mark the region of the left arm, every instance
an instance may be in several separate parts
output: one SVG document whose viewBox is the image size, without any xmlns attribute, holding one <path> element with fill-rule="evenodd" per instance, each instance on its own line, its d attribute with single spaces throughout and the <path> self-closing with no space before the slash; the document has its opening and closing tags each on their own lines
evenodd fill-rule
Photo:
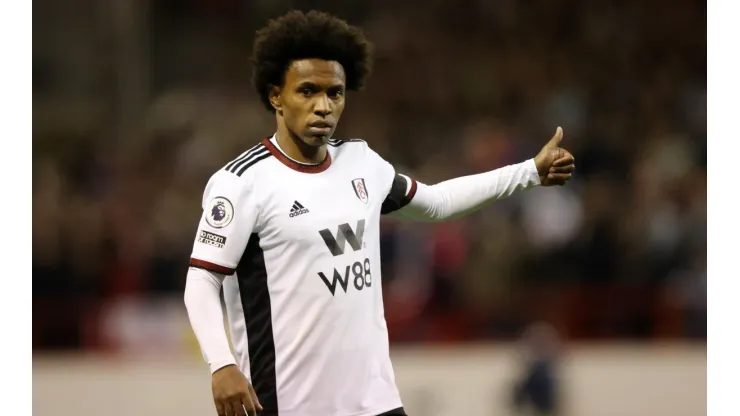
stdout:
<svg viewBox="0 0 740 416">
<path fill-rule="evenodd" d="M 456 178 L 433 185 L 427 185 L 418 182 L 404 175 L 397 174 L 395 178 L 390 192 L 383 205 L 382 213 L 405 219 L 427 221 L 442 221 L 456 218 L 475 211 L 490 202 L 508 197 L 518 190 L 531 188 L 540 185 L 540 178 L 533 158 L 524 162 L 479 174 Z"/>
<path fill-rule="evenodd" d="M 404 219 L 428 221 L 441 221 L 456 218 L 475 211 L 490 202 L 508 197 L 518 190 L 528 189 L 540 185 L 544 186 L 563 185 L 570 179 L 575 167 L 573 155 L 558 146 L 563 136 L 562 130 L 559 126 L 555 134 L 536 157 L 521 163 L 508 166 L 484 173 L 457 178 L 429 186 L 418 182 L 404 175 L 396 174 L 387 196 L 382 206 L 381 213 Z"/>
</svg>

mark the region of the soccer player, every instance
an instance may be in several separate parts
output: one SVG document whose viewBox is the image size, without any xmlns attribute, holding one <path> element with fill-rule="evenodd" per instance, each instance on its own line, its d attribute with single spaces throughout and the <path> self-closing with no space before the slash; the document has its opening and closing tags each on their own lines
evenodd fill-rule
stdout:
<svg viewBox="0 0 740 416">
<path fill-rule="evenodd" d="M 405 415 L 391 365 L 381 289 L 379 234 L 380 216 L 389 214 L 411 220 L 440 221 L 460 216 L 521 189 L 567 183 L 574 169 L 573 155 L 558 147 L 563 134 L 561 128 L 533 159 L 484 173 L 426 185 L 399 173 L 364 141 L 331 139 L 346 104 L 347 92 L 360 89 L 370 71 L 370 45 L 360 30 L 329 14 L 293 11 L 275 20 L 257 32 L 253 51 L 254 85 L 265 107 L 276 116 L 276 133 L 229 162 L 209 179 L 203 198 L 203 213 L 196 235 L 184 296 L 190 321 L 212 374 L 212 389 L 218 416 L 249 414 L 291 416 L 350 416 Z M 222 289 L 234 354 L 224 329 L 220 295 Z"/>
</svg>

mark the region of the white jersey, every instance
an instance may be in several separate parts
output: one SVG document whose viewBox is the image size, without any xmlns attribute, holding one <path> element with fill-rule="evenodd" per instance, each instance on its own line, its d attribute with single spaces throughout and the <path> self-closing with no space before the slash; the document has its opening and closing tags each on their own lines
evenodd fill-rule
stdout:
<svg viewBox="0 0 740 416">
<path fill-rule="evenodd" d="M 416 182 L 395 173 L 394 168 L 361 140 L 330 141 L 325 161 L 317 165 L 304 165 L 289 159 L 279 148 L 274 138 L 265 140 L 230 163 L 211 177 L 204 193 L 204 213 L 199 226 L 190 265 L 226 275 L 223 287 L 232 342 L 238 365 L 251 380 L 266 415 L 295 416 L 373 416 L 402 406 L 389 355 L 388 333 L 384 316 L 379 239 L 380 216 L 403 207 L 414 196 Z"/>
</svg>

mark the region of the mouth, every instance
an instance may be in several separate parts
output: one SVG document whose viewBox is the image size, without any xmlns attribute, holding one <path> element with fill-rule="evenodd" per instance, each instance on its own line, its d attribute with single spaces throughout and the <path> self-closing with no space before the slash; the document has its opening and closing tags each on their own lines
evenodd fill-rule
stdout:
<svg viewBox="0 0 740 416">
<path fill-rule="evenodd" d="M 323 121 L 318 121 L 316 122 L 310 123 L 309 126 L 310 130 L 316 133 L 325 134 L 329 133 L 332 129 L 334 126 L 330 123 Z"/>
<path fill-rule="evenodd" d="M 309 124 L 310 127 L 312 127 L 325 128 L 323 127 L 330 128 L 334 125 L 326 121 L 316 121 L 314 122 Z"/>
</svg>

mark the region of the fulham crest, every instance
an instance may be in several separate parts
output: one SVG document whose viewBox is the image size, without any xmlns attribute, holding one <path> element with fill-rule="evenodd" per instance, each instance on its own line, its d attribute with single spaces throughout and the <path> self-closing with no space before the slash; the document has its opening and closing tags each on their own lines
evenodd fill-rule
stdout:
<svg viewBox="0 0 740 416">
<path fill-rule="evenodd" d="M 352 183 L 354 191 L 359 200 L 366 204 L 368 203 L 369 199 L 364 179 L 363 178 L 353 179 Z"/>
</svg>

